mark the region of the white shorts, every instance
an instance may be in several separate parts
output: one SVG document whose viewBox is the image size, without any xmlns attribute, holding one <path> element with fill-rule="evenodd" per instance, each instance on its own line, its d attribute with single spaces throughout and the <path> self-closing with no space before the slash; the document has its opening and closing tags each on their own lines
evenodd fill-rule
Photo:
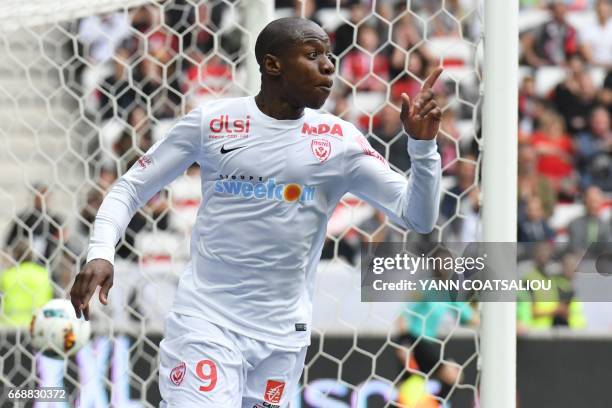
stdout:
<svg viewBox="0 0 612 408">
<path fill-rule="evenodd" d="M 298 384 L 303 368 L 307 347 L 285 348 L 240 335 L 203 319 L 171 312 L 166 319 L 165 337 L 160 344 L 160 360 L 159 382 L 162 401 L 159 407 L 166 408 L 190 407 L 231 408 L 285 408 L 298 388 Z"/>
</svg>

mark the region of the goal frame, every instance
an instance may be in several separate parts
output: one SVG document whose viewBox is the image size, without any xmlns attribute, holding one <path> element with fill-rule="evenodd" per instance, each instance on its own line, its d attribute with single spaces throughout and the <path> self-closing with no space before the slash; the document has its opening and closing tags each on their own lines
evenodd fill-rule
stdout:
<svg viewBox="0 0 612 408">
<path fill-rule="evenodd" d="M 484 152 L 482 178 L 483 206 L 482 214 L 483 236 L 485 242 L 516 242 L 517 207 L 518 95 L 518 27 L 519 7 L 518 0 L 484 0 L 484 62 L 483 139 Z M 516 304 L 512 302 L 485 302 L 482 306 L 480 369 L 481 368 L 480 399 L 482 408 L 516 408 Z"/>
</svg>

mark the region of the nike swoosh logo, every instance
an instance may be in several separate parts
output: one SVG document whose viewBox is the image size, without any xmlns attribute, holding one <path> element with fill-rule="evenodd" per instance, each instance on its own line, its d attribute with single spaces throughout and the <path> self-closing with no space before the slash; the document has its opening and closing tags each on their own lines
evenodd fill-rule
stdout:
<svg viewBox="0 0 612 408">
<path fill-rule="evenodd" d="M 241 146 L 229 149 L 225 149 L 225 146 L 223 145 L 220 151 L 222 155 L 245 147 L 247 146 Z"/>
</svg>

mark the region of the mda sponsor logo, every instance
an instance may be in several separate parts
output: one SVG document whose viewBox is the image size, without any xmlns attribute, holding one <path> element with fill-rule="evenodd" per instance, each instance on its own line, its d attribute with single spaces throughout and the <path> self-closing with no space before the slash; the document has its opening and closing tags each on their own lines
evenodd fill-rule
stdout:
<svg viewBox="0 0 612 408">
<path fill-rule="evenodd" d="M 343 132 L 342 127 L 338 124 L 328 125 L 330 124 L 323 123 L 312 125 L 308 123 L 304 123 L 302 127 L 301 133 L 304 135 L 314 136 L 319 135 L 327 135 L 334 136 L 339 138 L 343 138 Z"/>
</svg>

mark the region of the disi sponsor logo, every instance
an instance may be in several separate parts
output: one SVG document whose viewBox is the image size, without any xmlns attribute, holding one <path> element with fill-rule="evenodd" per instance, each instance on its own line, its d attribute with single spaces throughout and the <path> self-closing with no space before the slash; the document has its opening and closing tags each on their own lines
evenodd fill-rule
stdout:
<svg viewBox="0 0 612 408">
<path fill-rule="evenodd" d="M 212 138 L 234 137 L 238 138 L 247 137 L 250 132 L 250 116 L 247 115 L 246 118 L 234 119 L 225 114 L 223 114 L 218 117 L 212 119 L 209 123 L 209 128 L 212 133 L 208 136 Z"/>
<path fill-rule="evenodd" d="M 261 181 L 254 183 L 250 181 L 234 180 L 224 179 L 215 181 L 215 192 L 221 194 L 237 196 L 262 200 L 267 200 L 291 202 L 306 202 L 314 200 L 315 191 L 315 187 L 302 185 L 294 183 L 277 184 L 274 178 L 270 178 L 265 181 Z"/>
</svg>

